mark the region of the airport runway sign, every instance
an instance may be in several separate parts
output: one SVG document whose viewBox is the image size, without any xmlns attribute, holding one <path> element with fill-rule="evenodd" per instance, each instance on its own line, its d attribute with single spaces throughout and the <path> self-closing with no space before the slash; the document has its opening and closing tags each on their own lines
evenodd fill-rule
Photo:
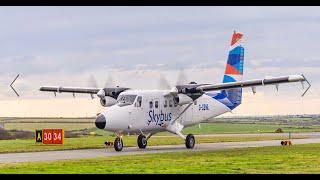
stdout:
<svg viewBox="0 0 320 180">
<path fill-rule="evenodd" d="M 64 140 L 64 130 L 62 129 L 43 129 L 41 130 L 36 130 L 36 142 L 42 142 L 42 144 L 63 144 Z"/>
</svg>

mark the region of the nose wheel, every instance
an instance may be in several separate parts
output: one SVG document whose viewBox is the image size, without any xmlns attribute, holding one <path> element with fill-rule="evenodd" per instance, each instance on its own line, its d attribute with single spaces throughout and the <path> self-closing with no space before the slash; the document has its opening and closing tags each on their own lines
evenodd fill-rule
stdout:
<svg viewBox="0 0 320 180">
<path fill-rule="evenodd" d="M 122 151 L 123 147 L 123 142 L 122 138 L 118 137 L 117 137 L 114 142 L 114 149 L 117 151 Z"/>
<path fill-rule="evenodd" d="M 146 136 L 145 136 L 141 134 L 140 134 L 137 139 L 137 143 L 139 148 L 141 149 L 145 149 L 147 145 L 147 140 Z"/>
<path fill-rule="evenodd" d="M 185 141 L 187 149 L 188 148 L 189 149 L 193 149 L 195 144 L 195 139 L 193 135 L 192 134 L 188 134 Z"/>
</svg>

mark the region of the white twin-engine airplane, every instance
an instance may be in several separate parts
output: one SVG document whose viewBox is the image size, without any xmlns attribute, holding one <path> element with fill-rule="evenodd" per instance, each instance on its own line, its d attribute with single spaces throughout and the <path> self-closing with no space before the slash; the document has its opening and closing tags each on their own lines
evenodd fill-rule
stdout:
<svg viewBox="0 0 320 180">
<path fill-rule="evenodd" d="M 185 144 L 187 148 L 193 148 L 195 144 L 195 139 L 192 134 L 184 135 L 181 132 L 183 128 L 197 124 L 217 116 L 231 111 L 241 104 L 242 96 L 242 88 L 251 86 L 253 93 L 257 92 L 255 86 L 275 85 L 277 89 L 279 84 L 283 83 L 300 82 L 303 84 L 304 80 L 310 85 L 302 95 L 303 96 L 307 91 L 311 85 L 303 75 L 292 75 L 251 80 L 242 81 L 243 74 L 244 50 L 241 41 L 243 34 L 235 31 L 232 36 L 231 45 L 222 84 L 199 84 L 192 82 L 188 84 L 178 85 L 171 89 L 165 90 L 135 90 L 123 87 L 93 88 L 57 87 L 41 87 L 40 91 L 56 92 L 61 93 L 86 93 L 91 95 L 95 94 L 99 97 L 102 106 L 107 107 L 105 111 L 99 114 L 95 120 L 95 124 L 97 128 L 114 132 L 116 136 L 114 143 L 114 149 L 120 152 L 123 148 L 123 143 L 122 136 L 125 134 L 138 134 L 137 143 L 140 149 L 146 148 L 148 139 L 153 135 L 159 132 L 167 131 L 176 134 L 185 140 Z"/>
</svg>

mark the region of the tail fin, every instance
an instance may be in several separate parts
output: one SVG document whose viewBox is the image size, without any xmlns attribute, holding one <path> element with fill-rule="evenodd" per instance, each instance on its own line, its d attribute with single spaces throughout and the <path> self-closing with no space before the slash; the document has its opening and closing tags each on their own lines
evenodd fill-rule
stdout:
<svg viewBox="0 0 320 180">
<path fill-rule="evenodd" d="M 241 81 L 243 76 L 244 53 L 244 49 L 241 45 L 241 41 L 243 36 L 243 34 L 238 32 L 234 32 L 232 36 L 231 43 L 231 47 L 229 53 L 226 67 L 225 72 L 223 79 L 223 83 L 234 82 Z M 233 109 L 239 105 L 241 104 L 242 94 L 242 88 L 234 88 L 236 89 L 225 90 L 221 92 L 226 95 L 229 100 L 234 106 L 230 107 Z"/>
</svg>

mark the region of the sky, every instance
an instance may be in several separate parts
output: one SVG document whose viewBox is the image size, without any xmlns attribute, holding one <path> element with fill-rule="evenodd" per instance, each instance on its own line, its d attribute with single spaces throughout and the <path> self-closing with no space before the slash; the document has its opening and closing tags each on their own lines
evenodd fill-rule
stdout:
<svg viewBox="0 0 320 180">
<path fill-rule="evenodd" d="M 92 7 L 0 7 L 0 116 L 65 116 L 69 117 L 90 116 L 102 111 L 97 98 L 92 100 L 89 95 L 76 95 L 76 99 L 69 94 L 60 94 L 55 98 L 53 94 L 39 91 L 39 87 L 44 85 L 71 86 L 93 86 L 90 77 L 94 76 L 98 83 L 98 87 L 103 87 L 111 77 L 115 84 L 126 87 L 142 89 L 154 89 L 159 87 L 159 80 L 160 74 L 168 80 L 171 86 L 175 85 L 179 72 L 183 69 L 189 81 L 194 81 L 198 83 L 221 83 L 224 71 L 231 37 L 234 30 L 242 32 L 244 36 L 245 57 L 244 68 L 244 79 L 264 78 L 266 76 L 279 76 L 291 74 L 304 74 L 312 84 L 310 91 L 302 98 L 303 91 L 300 83 L 280 85 L 278 93 L 273 86 L 256 88 L 258 92 L 253 96 L 251 89 L 244 89 L 243 104 L 225 116 L 260 115 L 311 114 L 319 114 L 320 98 L 320 60 L 318 43 L 320 39 L 320 7 L 198 7 Z M 17 74 L 21 74 L 15 85 L 21 96 L 18 99 L 8 86 Z"/>
</svg>

